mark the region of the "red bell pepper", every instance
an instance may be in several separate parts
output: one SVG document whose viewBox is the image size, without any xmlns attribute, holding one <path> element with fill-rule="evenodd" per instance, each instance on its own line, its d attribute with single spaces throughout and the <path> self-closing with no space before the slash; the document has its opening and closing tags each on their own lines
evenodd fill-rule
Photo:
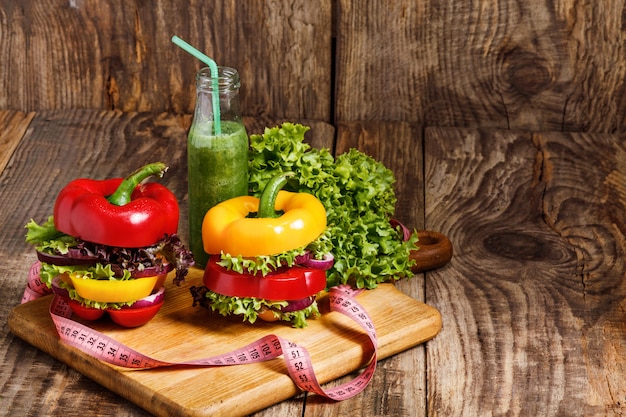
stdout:
<svg viewBox="0 0 626 417">
<path fill-rule="evenodd" d="M 271 300 L 298 300 L 313 296 L 326 288 L 326 274 L 325 270 L 300 266 L 292 267 L 265 275 L 241 273 L 230 270 L 218 264 L 220 256 L 211 256 L 205 270 L 203 281 L 204 285 L 213 292 L 232 297 L 250 297 Z"/>
<path fill-rule="evenodd" d="M 120 178 L 99 180 L 81 178 L 72 181 L 63 188 L 57 197 L 54 208 L 54 222 L 56 229 L 66 234 L 91 242 L 115 247 L 136 248 L 154 245 L 166 235 L 171 235 L 177 233 L 179 218 L 179 207 L 176 197 L 168 188 L 158 183 L 139 184 L 145 179 L 153 175 L 162 176 L 167 169 L 165 164 L 159 162 L 146 165 L 139 169 L 125 179 Z"/>
</svg>

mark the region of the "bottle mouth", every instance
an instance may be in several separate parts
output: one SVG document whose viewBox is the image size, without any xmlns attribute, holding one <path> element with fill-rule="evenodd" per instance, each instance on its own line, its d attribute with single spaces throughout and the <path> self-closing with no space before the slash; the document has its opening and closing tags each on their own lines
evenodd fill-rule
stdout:
<svg viewBox="0 0 626 417">
<path fill-rule="evenodd" d="M 218 89 L 221 91 L 226 91 L 239 89 L 240 85 L 240 81 L 238 72 L 236 69 L 229 67 L 224 67 L 218 66 Z M 203 67 L 198 72 L 196 76 L 196 87 L 200 90 L 213 91 L 213 86 L 211 70 L 209 67 Z"/>
</svg>

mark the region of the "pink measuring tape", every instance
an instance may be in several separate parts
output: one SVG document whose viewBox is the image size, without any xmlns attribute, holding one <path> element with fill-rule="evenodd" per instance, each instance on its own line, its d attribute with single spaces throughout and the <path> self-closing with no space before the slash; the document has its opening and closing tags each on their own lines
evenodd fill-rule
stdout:
<svg viewBox="0 0 626 417">
<path fill-rule="evenodd" d="M 72 311 L 63 299 L 55 295 L 50 306 L 50 314 L 62 341 L 100 360 L 120 367 L 138 369 L 148 369 L 180 365 L 195 366 L 228 366 L 255 363 L 274 359 L 282 355 L 290 376 L 298 388 L 338 401 L 350 398 L 360 393 L 368 385 L 375 371 L 377 362 L 377 339 L 374 324 L 365 310 L 354 298 L 363 290 L 355 290 L 346 285 L 329 288 L 330 309 L 348 316 L 362 327 L 368 335 L 373 347 L 373 354 L 368 364 L 361 374 L 347 383 L 325 390 L 321 387 L 315 374 L 309 353 L 305 348 L 274 334 L 267 335 L 246 346 L 228 353 L 207 358 L 181 362 L 167 362 L 151 358 L 111 338 L 72 319 Z M 51 292 L 39 279 L 40 262 L 35 262 L 29 271 L 28 283 L 21 303 L 29 301 Z"/>
</svg>

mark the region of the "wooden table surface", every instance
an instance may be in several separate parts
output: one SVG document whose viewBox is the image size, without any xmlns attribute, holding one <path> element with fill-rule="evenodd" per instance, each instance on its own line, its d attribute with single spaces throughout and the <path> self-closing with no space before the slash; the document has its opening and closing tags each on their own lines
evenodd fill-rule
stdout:
<svg viewBox="0 0 626 417">
<path fill-rule="evenodd" d="M 551 132 L 540 133 L 448 128 L 423 128 L 400 122 L 355 122 L 332 126 L 325 123 L 300 121 L 313 127 L 306 138 L 315 146 L 325 146 L 341 153 L 354 146 L 382 161 L 396 173 L 398 202 L 396 217 L 412 228 L 436 230 L 450 237 L 456 252 L 449 265 L 396 284 L 401 291 L 440 310 L 444 327 L 434 340 L 381 361 L 370 385 L 359 396 L 336 404 L 304 393 L 254 415 L 259 416 L 485 416 L 494 415 L 531 416 L 626 415 L 626 139 L 622 136 Z M 0 287 L 0 318 L 6 323 L 10 311 L 21 301 L 28 266 L 35 260 L 35 253 L 24 241 L 24 226 L 31 217 L 41 222 L 50 214 L 56 194 L 67 181 L 81 176 L 99 178 L 122 175 L 144 163 L 164 159 L 171 167 L 163 182 L 178 196 L 184 214 L 186 205 L 186 134 L 189 116 L 74 110 L 28 113 L 0 110 Z M 5 324 L 1 334 L 0 411 L 12 416 L 139 416 L 149 414 L 13 335 Z M 256 133 L 280 121 L 247 119 L 249 133 Z M 182 239 L 187 239 L 185 215 L 180 226 Z"/>
</svg>

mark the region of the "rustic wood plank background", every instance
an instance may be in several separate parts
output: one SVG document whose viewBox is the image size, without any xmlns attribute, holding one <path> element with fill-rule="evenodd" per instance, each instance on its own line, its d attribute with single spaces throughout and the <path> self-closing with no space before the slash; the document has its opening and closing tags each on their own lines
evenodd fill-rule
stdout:
<svg viewBox="0 0 626 417">
<path fill-rule="evenodd" d="M 337 81 L 336 120 L 400 120 L 428 126 L 486 127 L 490 128 L 598 132 L 624 131 L 626 127 L 625 75 L 626 71 L 623 1 L 601 0 L 590 2 L 575 0 L 520 0 L 462 2 L 451 0 L 397 1 L 339 0 L 337 19 Z"/>
<path fill-rule="evenodd" d="M 595 132 L 617 132 L 626 130 L 625 80 L 623 1 L 535 0 L 479 1 L 475 2 L 390 0 L 383 3 L 355 0 L 234 2 L 193 0 L 182 6 L 174 0 L 143 2 L 79 0 L 0 1 L 0 56 L 8 58 L 0 60 L 0 108 L 24 110 L 86 108 L 110 110 L 191 113 L 194 103 L 193 77 L 201 64 L 169 41 L 175 33 L 215 58 L 218 63 L 239 69 L 242 79 L 242 108 L 245 115 L 319 120 L 323 122 L 373 120 L 403 121 L 420 125 Z"/>
<path fill-rule="evenodd" d="M 30 122 L 34 116 L 34 113 L 26 113 L 18 111 L 0 111 L 0 172 L 4 169 L 25 132 Z"/>
<path fill-rule="evenodd" d="M 485 130 L 428 128 L 425 135 L 426 226 L 441 231 L 455 241 L 455 255 L 444 271 L 434 271 L 427 276 L 425 300 L 438 308 L 446 319 L 441 333 L 429 343 L 427 360 L 430 415 L 613 415 L 622 413 L 626 394 L 626 346 L 624 342 L 626 315 L 626 226 L 624 222 L 626 158 L 608 157 L 613 154 L 624 154 L 623 137 L 604 135 L 558 134 L 532 134 L 517 132 L 489 133 Z"/>
<path fill-rule="evenodd" d="M 65 0 L 23 1 L 1 0 L 0 8 L 0 108 L 26 110 L 85 108 L 108 110 L 192 113 L 195 103 L 195 74 L 202 64 L 170 41 L 176 34 L 214 59 L 219 64 L 239 69 L 242 83 L 241 93 L 242 109 L 246 115 L 331 121 L 331 0 L 312 2 L 297 0 L 246 2 L 192 0 L 184 3 L 173 0 L 141 2 L 117 0 Z"/>
</svg>

